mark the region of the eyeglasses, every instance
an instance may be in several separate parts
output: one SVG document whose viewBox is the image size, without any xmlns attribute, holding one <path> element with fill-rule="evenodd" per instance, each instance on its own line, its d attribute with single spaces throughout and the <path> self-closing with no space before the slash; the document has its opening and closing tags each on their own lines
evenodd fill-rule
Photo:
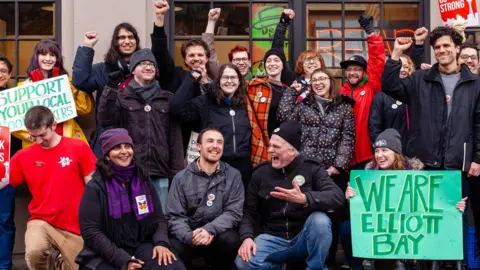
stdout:
<svg viewBox="0 0 480 270">
<path fill-rule="evenodd" d="M 142 61 L 144 62 L 140 62 L 138 65 L 143 68 L 149 67 L 154 68 L 155 68 L 155 64 L 149 61 Z"/>
<path fill-rule="evenodd" d="M 233 82 L 235 82 L 239 81 L 239 78 L 236 76 L 223 76 L 219 79 L 222 79 L 220 80 L 226 82 L 230 80 Z"/>
<path fill-rule="evenodd" d="M 303 60 L 304 64 L 307 64 L 320 62 L 319 58 L 318 57 L 315 57 L 311 58 L 307 58 Z"/>
<path fill-rule="evenodd" d="M 324 82 L 330 78 L 326 76 L 322 76 L 311 80 L 311 84 Z"/>
<path fill-rule="evenodd" d="M 459 56 L 461 57 L 460 58 L 463 60 L 468 60 L 470 57 L 472 61 L 474 61 L 478 59 L 478 57 L 474 55 L 471 55 L 463 54 Z"/>
<path fill-rule="evenodd" d="M 360 72 L 364 70 L 363 68 L 355 67 L 351 68 L 348 68 L 344 71 L 349 72 Z"/>
<path fill-rule="evenodd" d="M 249 60 L 248 58 L 234 58 L 236 59 L 232 59 L 232 63 L 235 64 L 239 64 L 241 62 L 247 63 Z"/>
<path fill-rule="evenodd" d="M 6 69 L 0 69 L 0 74 L 4 76 L 6 76 L 10 74 L 10 72 Z"/>
</svg>

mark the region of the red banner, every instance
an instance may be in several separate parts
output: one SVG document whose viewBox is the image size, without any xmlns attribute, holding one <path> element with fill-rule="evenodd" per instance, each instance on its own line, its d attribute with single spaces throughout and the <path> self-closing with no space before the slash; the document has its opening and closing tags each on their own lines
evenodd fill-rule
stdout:
<svg viewBox="0 0 480 270">
<path fill-rule="evenodd" d="M 11 140 L 9 128 L 4 126 L 0 126 L 0 182 L 6 181 L 8 184 L 8 173 L 10 154 L 10 140 Z"/>
<path fill-rule="evenodd" d="M 439 7 L 442 20 L 445 25 L 453 25 L 459 21 L 464 21 L 466 26 L 475 26 L 479 24 L 477 8 L 476 0 L 438 0 Z"/>
</svg>

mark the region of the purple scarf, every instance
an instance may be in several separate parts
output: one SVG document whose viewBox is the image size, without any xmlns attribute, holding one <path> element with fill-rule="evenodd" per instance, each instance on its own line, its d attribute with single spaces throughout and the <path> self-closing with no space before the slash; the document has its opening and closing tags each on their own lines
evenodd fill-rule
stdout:
<svg viewBox="0 0 480 270">
<path fill-rule="evenodd" d="M 149 214 L 154 212 L 154 208 L 149 190 L 145 182 L 141 181 L 137 174 L 135 172 L 136 168 L 134 164 L 132 164 L 127 167 L 121 167 L 112 163 L 111 163 L 113 171 L 113 179 L 107 180 L 106 182 L 106 186 L 109 208 L 109 213 L 112 218 L 116 219 L 120 218 L 124 213 L 130 213 L 133 208 L 138 221 L 142 219 Z M 131 192 L 131 204 L 126 188 L 122 187 L 122 183 L 128 185 L 130 182 Z"/>
</svg>

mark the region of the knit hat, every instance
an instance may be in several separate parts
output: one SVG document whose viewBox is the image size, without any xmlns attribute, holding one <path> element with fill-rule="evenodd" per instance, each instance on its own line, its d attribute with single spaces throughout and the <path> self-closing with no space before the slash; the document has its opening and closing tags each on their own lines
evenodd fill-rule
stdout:
<svg viewBox="0 0 480 270">
<path fill-rule="evenodd" d="M 269 50 L 268 50 L 265 55 L 263 60 L 265 64 L 268 57 L 272 55 L 274 55 L 278 56 L 281 60 L 283 64 L 283 68 L 284 70 L 287 64 L 287 63 L 284 52 L 282 49 L 277 48 L 273 48 Z"/>
<path fill-rule="evenodd" d="M 129 68 L 130 72 L 132 73 L 136 66 L 137 65 L 141 62 L 144 61 L 149 61 L 155 64 L 155 67 L 157 67 L 157 63 L 153 54 L 150 49 L 146 48 L 139 50 L 134 53 L 133 54 L 130 59 Z"/>
<path fill-rule="evenodd" d="M 108 154 L 112 149 L 121 144 L 130 144 L 133 148 L 133 143 L 132 139 L 129 135 L 127 130 L 122 128 L 113 128 L 115 129 L 110 129 L 103 132 L 100 137 L 102 149 L 102 152 L 104 156 Z"/>
<path fill-rule="evenodd" d="M 275 134 L 281 137 L 285 140 L 297 150 L 300 150 L 302 144 L 301 140 L 302 132 L 302 125 L 298 122 L 293 120 L 289 120 L 282 123 L 279 127 L 274 130 L 272 135 Z"/>
<path fill-rule="evenodd" d="M 373 146 L 374 149 L 379 148 L 387 148 L 399 154 L 402 154 L 402 148 L 401 137 L 397 130 L 390 128 L 385 130 L 377 136 L 377 138 Z"/>
</svg>

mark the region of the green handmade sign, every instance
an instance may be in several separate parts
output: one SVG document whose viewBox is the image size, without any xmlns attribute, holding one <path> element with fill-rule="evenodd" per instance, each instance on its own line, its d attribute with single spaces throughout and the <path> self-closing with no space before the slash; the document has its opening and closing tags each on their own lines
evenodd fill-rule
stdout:
<svg viewBox="0 0 480 270">
<path fill-rule="evenodd" d="M 65 75 L 29 84 L 25 84 L 21 86 L 2 91 L 0 93 L 0 126 L 8 126 L 11 132 L 25 129 L 24 122 L 24 117 L 27 111 L 32 107 L 38 105 L 46 106 L 53 112 L 55 119 L 58 123 L 71 119 L 77 116 L 75 104 L 68 77 Z"/>
<path fill-rule="evenodd" d="M 365 170 L 365 171 L 351 171 L 350 184 L 356 195 L 350 199 L 350 204 L 353 256 L 361 258 L 399 259 L 438 259 L 459 260 L 463 259 L 462 221 L 462 214 L 456 207 L 456 203 L 461 200 L 461 176 L 460 171 L 397 171 Z"/>
</svg>

